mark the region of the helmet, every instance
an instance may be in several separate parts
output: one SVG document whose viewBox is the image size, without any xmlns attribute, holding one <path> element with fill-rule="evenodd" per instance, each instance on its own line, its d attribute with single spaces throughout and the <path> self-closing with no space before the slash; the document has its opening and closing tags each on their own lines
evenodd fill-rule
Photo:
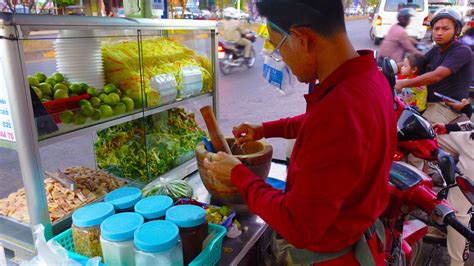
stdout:
<svg viewBox="0 0 474 266">
<path fill-rule="evenodd" d="M 457 11 L 450 7 L 446 7 L 448 8 L 442 8 L 435 12 L 435 13 L 430 23 L 431 27 L 433 28 L 436 22 L 440 20 L 440 19 L 447 18 L 455 22 L 456 28 L 456 35 L 460 35 L 463 25 L 463 18 L 461 14 Z"/>
<path fill-rule="evenodd" d="M 416 12 L 413 8 L 403 8 L 401 9 L 400 9 L 398 14 L 398 18 L 403 17 L 411 17 L 415 16 Z"/>
<path fill-rule="evenodd" d="M 239 18 L 237 9 L 236 9 L 232 7 L 228 7 L 223 10 L 223 16 L 226 18 L 233 19 L 237 19 Z"/>
</svg>

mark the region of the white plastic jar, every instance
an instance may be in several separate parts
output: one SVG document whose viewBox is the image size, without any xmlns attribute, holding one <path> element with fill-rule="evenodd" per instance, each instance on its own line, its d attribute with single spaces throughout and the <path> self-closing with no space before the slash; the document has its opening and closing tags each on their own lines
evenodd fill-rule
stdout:
<svg viewBox="0 0 474 266">
<path fill-rule="evenodd" d="M 135 231 L 134 239 L 135 247 L 135 265 L 139 266 L 143 265 L 166 266 L 180 266 L 184 265 L 183 258 L 182 246 L 179 239 L 179 228 L 174 224 L 167 221 L 158 220 L 156 221 L 148 222 Z"/>
<path fill-rule="evenodd" d="M 117 214 L 106 219 L 101 225 L 101 235 L 100 240 L 104 261 L 105 264 L 111 266 L 118 266 L 122 265 L 133 266 L 135 265 L 134 254 L 134 233 L 144 222 L 144 218 L 140 214 L 127 212 L 123 213 Z"/>
</svg>

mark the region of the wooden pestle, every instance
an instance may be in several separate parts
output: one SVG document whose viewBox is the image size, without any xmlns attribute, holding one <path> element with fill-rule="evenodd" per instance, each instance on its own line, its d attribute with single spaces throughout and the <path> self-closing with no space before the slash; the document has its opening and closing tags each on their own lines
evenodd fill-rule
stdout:
<svg viewBox="0 0 474 266">
<path fill-rule="evenodd" d="M 211 140 L 211 143 L 215 151 L 217 152 L 221 151 L 229 154 L 233 154 L 232 153 L 229 146 L 220 130 L 219 126 L 212 108 L 211 106 L 206 106 L 202 108 L 201 107 L 200 111 L 206 124 Z"/>
</svg>

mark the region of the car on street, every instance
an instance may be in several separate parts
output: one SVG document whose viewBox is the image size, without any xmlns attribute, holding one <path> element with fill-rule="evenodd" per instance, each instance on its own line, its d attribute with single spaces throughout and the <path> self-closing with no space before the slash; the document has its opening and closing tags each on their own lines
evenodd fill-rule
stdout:
<svg viewBox="0 0 474 266">
<path fill-rule="evenodd" d="M 375 10 L 372 22 L 372 26 L 370 32 L 370 36 L 374 41 L 375 45 L 381 42 L 392 26 L 398 22 L 397 18 L 399 10 L 403 8 L 412 8 L 415 10 L 415 14 L 412 18 L 410 23 L 406 29 L 408 35 L 418 40 L 424 39 L 427 31 L 426 21 L 429 19 L 429 11 L 428 0 L 380 0 Z"/>
</svg>

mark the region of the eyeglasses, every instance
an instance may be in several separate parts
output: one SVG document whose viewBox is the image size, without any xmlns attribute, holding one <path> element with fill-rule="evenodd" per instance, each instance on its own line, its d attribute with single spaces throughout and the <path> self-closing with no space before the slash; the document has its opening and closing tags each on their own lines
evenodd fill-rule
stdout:
<svg viewBox="0 0 474 266">
<path fill-rule="evenodd" d="M 279 50 L 281 50 L 280 49 L 286 40 L 286 39 L 290 36 L 285 34 L 281 41 L 279 43 L 274 49 L 270 55 L 271 58 L 277 62 L 281 62 L 283 60 Z"/>
</svg>

